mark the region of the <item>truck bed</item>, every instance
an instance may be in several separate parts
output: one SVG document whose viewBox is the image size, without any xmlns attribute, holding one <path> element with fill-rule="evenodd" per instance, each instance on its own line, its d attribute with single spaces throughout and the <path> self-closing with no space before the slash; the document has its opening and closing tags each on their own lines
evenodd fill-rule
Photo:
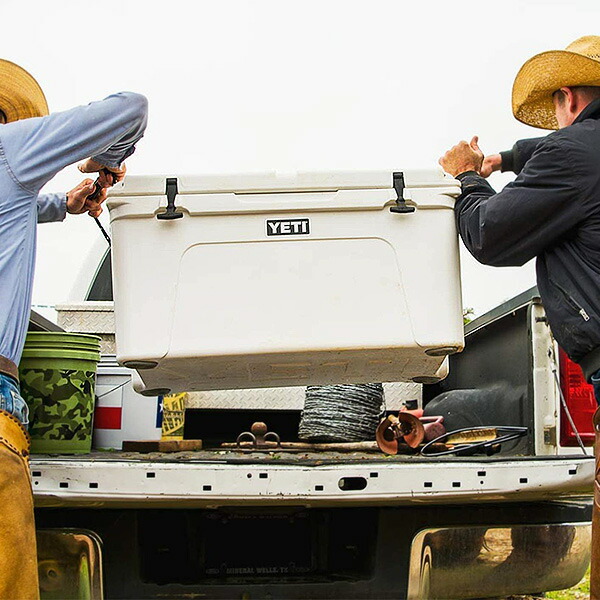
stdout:
<svg viewBox="0 0 600 600">
<path fill-rule="evenodd" d="M 449 504 L 507 501 L 520 502 L 563 499 L 591 494 L 595 459 L 576 448 L 558 447 L 556 385 L 553 375 L 553 342 L 536 290 L 532 289 L 467 326 L 467 347 L 463 353 L 450 357 L 450 376 L 437 386 L 424 386 L 423 399 L 425 405 L 442 394 L 474 390 L 481 394 L 463 409 L 469 425 L 508 425 L 526 427 L 529 435 L 503 446 L 501 453 L 493 456 L 453 457 L 388 456 L 377 452 L 242 452 L 218 448 L 195 452 L 164 454 L 101 452 L 77 456 L 33 456 L 31 464 L 35 498 L 37 506 L 152 507 L 208 507 L 273 505 L 318 506 Z M 216 445 L 224 440 L 235 440 L 242 426 L 231 415 L 240 417 L 240 411 L 222 411 L 219 423 L 206 411 L 192 409 L 186 419 L 186 437 Z M 272 423 L 284 440 L 295 441 L 291 434 L 297 430 L 297 416 L 288 423 Z M 450 425 L 450 418 L 444 421 L 452 430 L 464 425 Z M 253 420 L 266 420 L 261 414 L 253 414 Z M 275 420 L 274 411 L 268 423 Z M 490 402 L 479 404 L 486 397 Z"/>
</svg>

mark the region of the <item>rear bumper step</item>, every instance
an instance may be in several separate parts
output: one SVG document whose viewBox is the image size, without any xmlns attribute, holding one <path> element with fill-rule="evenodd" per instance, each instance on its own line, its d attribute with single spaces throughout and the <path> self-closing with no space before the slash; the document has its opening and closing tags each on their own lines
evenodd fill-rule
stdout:
<svg viewBox="0 0 600 600">
<path fill-rule="evenodd" d="M 31 462 L 33 489 L 36 506 L 182 506 L 216 507 L 237 504 L 327 506 L 379 504 L 391 505 L 490 502 L 551 500 L 591 494 L 594 474 L 594 461 L 592 457 L 562 457 L 558 459 L 475 461 L 426 461 L 345 463 L 310 466 L 299 464 L 228 464 L 224 462 L 176 462 L 98 459 L 92 461 L 75 457 L 34 457 Z"/>
</svg>

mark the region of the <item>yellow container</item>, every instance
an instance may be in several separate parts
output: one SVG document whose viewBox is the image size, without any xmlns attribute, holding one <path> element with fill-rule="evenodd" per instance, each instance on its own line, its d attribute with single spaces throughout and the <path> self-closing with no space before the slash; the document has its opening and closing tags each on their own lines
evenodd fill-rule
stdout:
<svg viewBox="0 0 600 600">
<path fill-rule="evenodd" d="M 162 439 L 177 440 L 183 440 L 185 417 L 185 405 L 188 395 L 185 391 L 184 393 L 163 396 L 163 405 Z"/>
</svg>

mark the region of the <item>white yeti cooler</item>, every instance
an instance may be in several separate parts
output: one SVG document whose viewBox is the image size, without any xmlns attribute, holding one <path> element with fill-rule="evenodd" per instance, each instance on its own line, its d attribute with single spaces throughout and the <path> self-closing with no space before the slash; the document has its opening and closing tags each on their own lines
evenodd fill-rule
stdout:
<svg viewBox="0 0 600 600">
<path fill-rule="evenodd" d="M 201 390 L 289 386 L 314 384 L 403 381 L 432 382 L 445 375 L 444 358 L 464 347 L 457 233 L 453 213 L 454 198 L 460 193 L 460 183 L 438 170 L 398 172 L 274 173 L 224 176 L 132 176 L 111 190 L 109 204 L 113 241 L 113 276 L 118 362 L 138 370 L 147 394 Z"/>
</svg>

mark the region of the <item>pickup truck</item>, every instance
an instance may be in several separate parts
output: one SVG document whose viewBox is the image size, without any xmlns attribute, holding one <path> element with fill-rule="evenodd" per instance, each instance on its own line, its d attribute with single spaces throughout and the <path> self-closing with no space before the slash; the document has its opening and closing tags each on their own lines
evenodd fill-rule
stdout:
<svg viewBox="0 0 600 600">
<path fill-rule="evenodd" d="M 586 571 L 590 555 L 591 490 L 594 473 L 591 416 L 595 406 L 591 388 L 554 342 L 535 287 L 466 325 L 466 349 L 450 358 L 450 374 L 441 384 L 418 386 L 418 402 L 424 406 L 443 397 L 453 399 L 446 420 L 475 425 L 526 427 L 526 436 L 502 444 L 496 453 L 467 456 L 386 455 L 376 452 L 309 452 L 297 453 L 224 450 L 217 442 L 236 438 L 241 425 L 268 419 L 292 442 L 300 417 L 300 410 L 238 410 L 191 408 L 186 413 L 186 437 L 205 439 L 206 447 L 202 451 L 167 454 L 147 454 L 93 451 L 90 455 L 33 455 L 31 465 L 40 558 L 40 583 L 43 597 L 172 598 L 489 598 L 566 588 L 576 584 Z M 80 283 L 80 300 L 93 304 L 111 301 L 110 252 L 97 257 L 99 267 Z"/>
</svg>

